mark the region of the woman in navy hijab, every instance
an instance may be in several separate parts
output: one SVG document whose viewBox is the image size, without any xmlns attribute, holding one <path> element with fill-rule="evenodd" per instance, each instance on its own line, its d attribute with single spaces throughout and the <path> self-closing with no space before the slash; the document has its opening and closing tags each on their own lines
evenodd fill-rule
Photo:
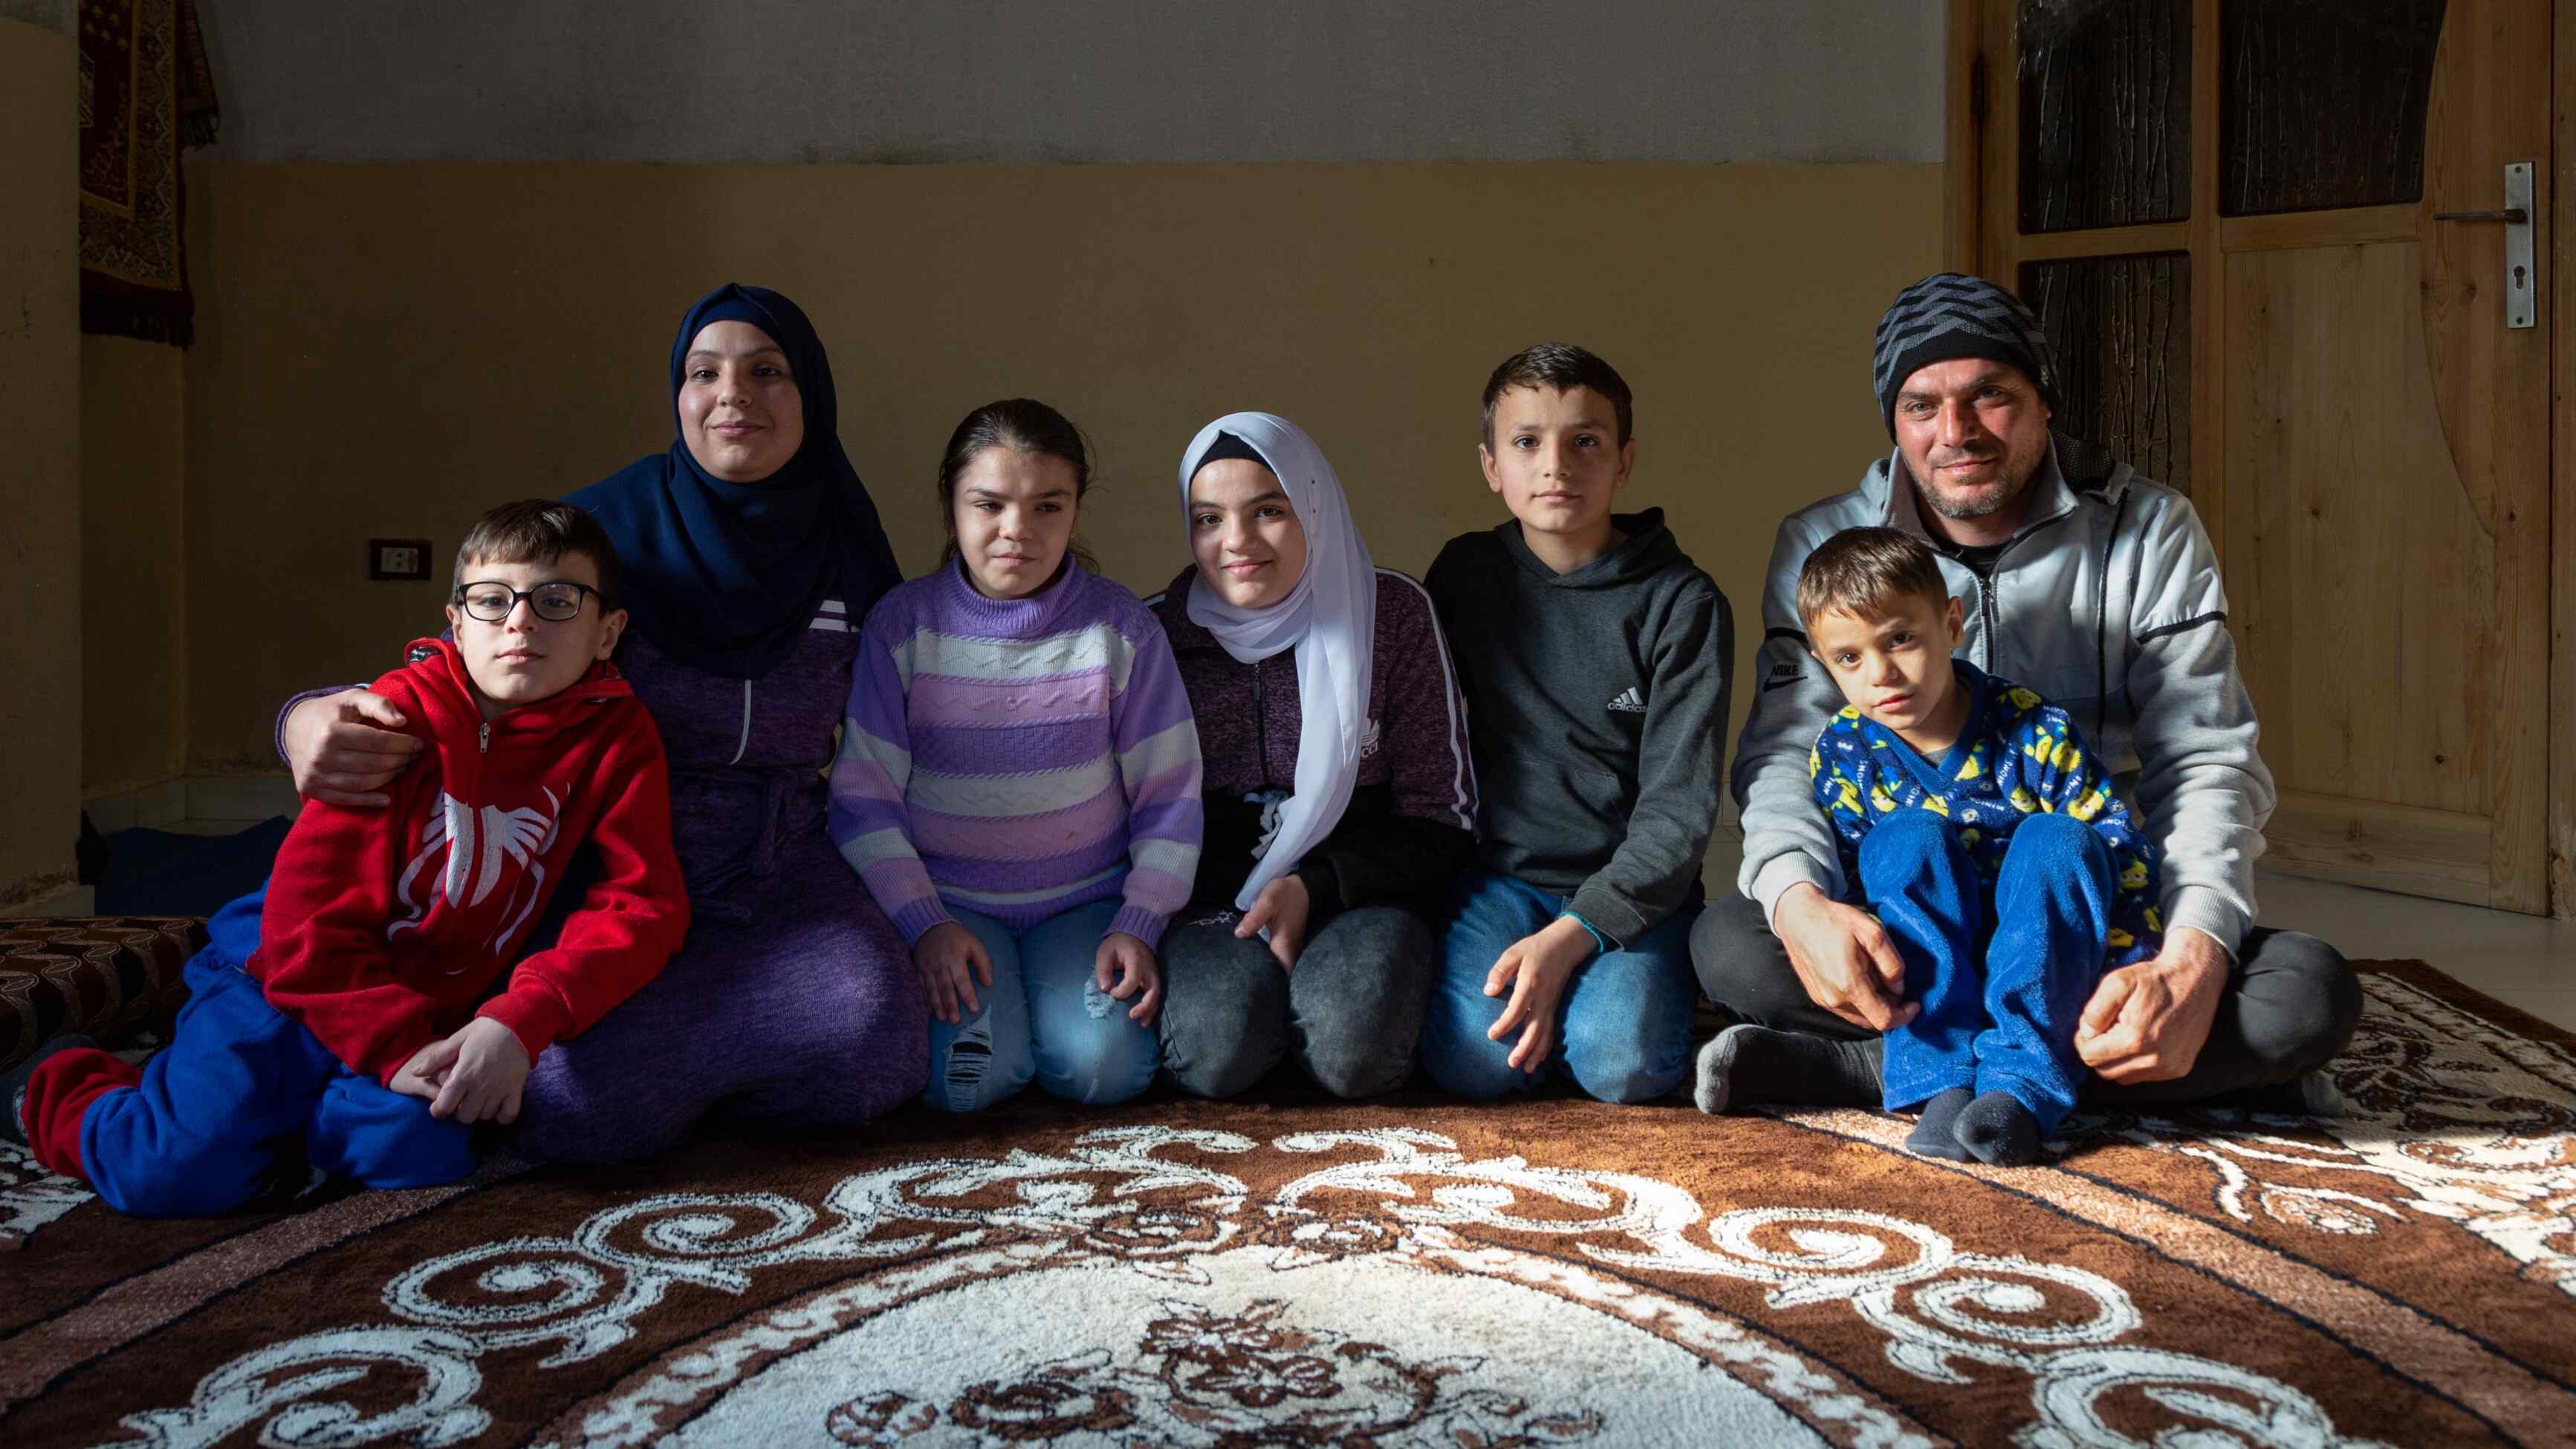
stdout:
<svg viewBox="0 0 2576 1449">
<path fill-rule="evenodd" d="M 901 577 L 869 496 L 840 446 L 832 375 L 820 339 L 795 303 L 769 290 L 731 283 L 703 297 L 683 318 L 669 358 L 677 437 L 672 445 L 571 496 L 600 520 L 617 546 L 632 622 L 613 660 L 652 712 L 669 755 L 675 840 L 694 921 L 684 947 L 657 979 L 587 1032 L 547 1051 L 528 1079 L 516 1146 L 540 1160 L 617 1161 L 669 1147 L 703 1116 L 815 1125 L 858 1123 L 920 1092 L 928 1022 L 907 951 L 825 835 L 823 777 L 848 694 L 857 620 Z M 291 702 L 279 735 L 300 791 L 340 803 L 362 804 L 407 761 L 412 738 L 379 729 L 389 705 L 362 690 Z"/>
</svg>

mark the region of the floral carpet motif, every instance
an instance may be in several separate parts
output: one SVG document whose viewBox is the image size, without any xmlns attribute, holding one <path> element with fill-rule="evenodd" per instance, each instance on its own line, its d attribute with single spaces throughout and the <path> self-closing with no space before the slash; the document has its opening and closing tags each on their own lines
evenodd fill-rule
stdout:
<svg viewBox="0 0 2576 1449">
<path fill-rule="evenodd" d="M 2409 964 L 2373 969 L 2363 1030 L 2333 1069 L 2352 1110 L 2333 1122 L 2215 1114 L 2071 1119 L 2046 1166 L 2003 1171 L 1907 1157 L 1902 1120 L 1849 1110 L 1710 1120 L 1680 1105 L 1620 1109 L 1561 1099 L 1479 1108 L 1424 1096 L 1352 1105 L 1286 1093 L 1233 1105 L 1156 1098 L 1104 1113 L 1026 1101 L 965 1122 L 911 1111 L 844 1137 L 710 1142 L 614 1173 L 494 1166 L 444 1190 L 321 1197 L 296 1211 L 181 1224 L 125 1221 L 15 1156 L 1 1162 L 0 1444 L 1296 1445 L 1956 1444 L 2221 1446 L 2571 1442 L 2576 1388 L 2576 1041 Z"/>
</svg>

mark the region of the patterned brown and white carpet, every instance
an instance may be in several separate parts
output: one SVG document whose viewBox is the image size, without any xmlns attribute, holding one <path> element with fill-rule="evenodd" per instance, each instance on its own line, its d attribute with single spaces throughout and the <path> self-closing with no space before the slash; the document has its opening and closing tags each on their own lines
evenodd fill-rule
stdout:
<svg viewBox="0 0 2576 1449">
<path fill-rule="evenodd" d="M 1998 1172 L 1906 1157 L 1899 1120 L 1843 1110 L 1712 1121 L 1682 1106 L 1618 1109 L 1562 1099 L 1485 1109 L 1444 1102 L 1214 1104 L 1161 1100 L 1094 1114 L 1030 1102 L 966 1123 L 908 1111 L 865 1133 L 823 1140 L 706 1143 L 635 1169 L 593 1173 L 495 1168 L 453 1189 L 345 1196 L 299 1212 L 184 1224 L 124 1221 L 16 1156 L 1 1161 L 0 1444 L 1145 1445 L 2003 1444 L 2208 1446 L 2576 1442 L 2576 1040 L 2410 964 L 2372 969 L 2363 1030 L 2335 1070 L 2352 1112 L 2334 1123 L 2228 1116 L 2077 1119 L 2054 1166 Z"/>
</svg>

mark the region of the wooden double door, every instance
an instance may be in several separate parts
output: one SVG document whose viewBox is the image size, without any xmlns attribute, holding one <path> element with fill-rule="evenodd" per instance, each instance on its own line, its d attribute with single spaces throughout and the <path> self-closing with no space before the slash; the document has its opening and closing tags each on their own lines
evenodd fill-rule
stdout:
<svg viewBox="0 0 2576 1449">
<path fill-rule="evenodd" d="M 2221 555 L 2235 635 L 2281 800 L 2267 830 L 2272 864 L 2302 874 L 2522 911 L 2551 907 L 2552 94 L 2552 0 L 1953 0 L 1953 133 L 1951 248 L 2038 309 L 2066 374 L 2060 428 L 2104 440 L 2137 468 L 2189 492 Z"/>
</svg>

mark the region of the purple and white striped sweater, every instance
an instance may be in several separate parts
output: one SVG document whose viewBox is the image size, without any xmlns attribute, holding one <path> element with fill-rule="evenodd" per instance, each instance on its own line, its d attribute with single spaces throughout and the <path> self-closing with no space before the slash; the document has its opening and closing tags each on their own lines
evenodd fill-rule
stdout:
<svg viewBox="0 0 2576 1449">
<path fill-rule="evenodd" d="M 836 845 L 909 944 L 961 907 L 1021 930 L 1083 903 L 1124 896 L 1110 928 L 1156 946 L 1169 918 L 1189 897 L 1202 837 L 1201 760 L 1195 725 L 1169 643 L 1155 618 L 1124 588 L 1070 564 L 1056 582 L 1024 600 L 994 601 L 976 592 L 954 563 L 897 587 L 865 620 L 830 796 L 829 830 Z"/>
</svg>

